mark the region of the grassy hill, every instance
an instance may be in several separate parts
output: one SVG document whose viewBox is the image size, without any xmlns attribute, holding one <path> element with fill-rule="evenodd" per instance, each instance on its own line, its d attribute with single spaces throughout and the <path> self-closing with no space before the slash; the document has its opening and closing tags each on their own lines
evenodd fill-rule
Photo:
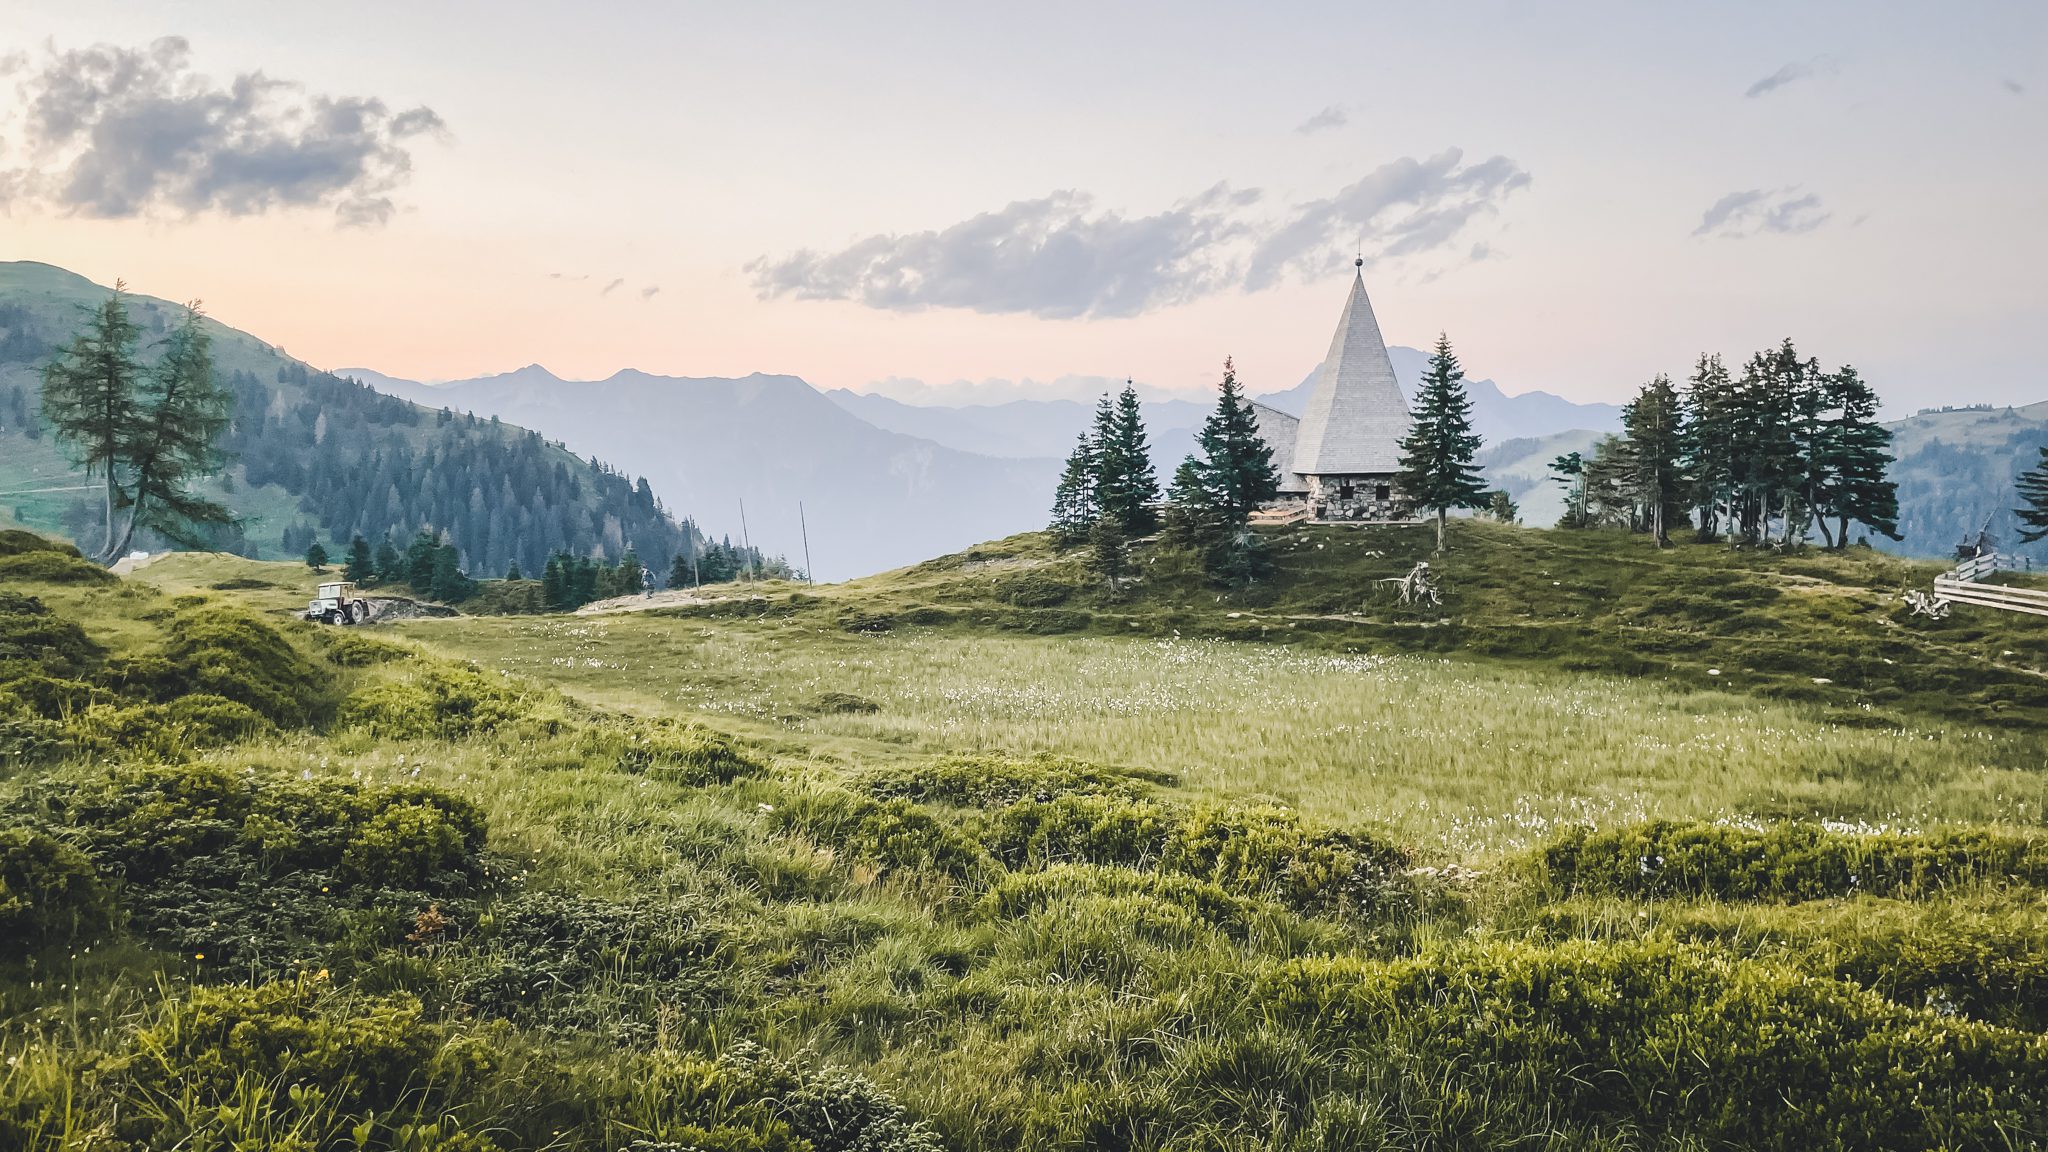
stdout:
<svg viewBox="0 0 2048 1152">
<path fill-rule="evenodd" d="M 299 552 L 314 534 L 337 545 L 358 531 L 373 542 L 391 534 L 402 546 L 422 525 L 449 533 L 476 575 L 499 575 L 513 561 L 536 572 L 552 550 L 619 557 L 630 545 L 648 562 L 665 566 L 687 531 L 662 509 L 647 486 L 573 454 L 525 429 L 416 406 L 318 371 L 257 338 L 209 320 L 217 372 L 235 395 L 235 417 L 225 440 L 232 466 L 207 492 L 236 511 L 244 523 L 219 541 L 224 548 L 268 556 Z M 38 531 L 92 536 L 100 521 L 86 481 L 36 421 L 42 365 L 72 336 L 85 307 L 103 300 L 107 289 L 62 269 L 30 262 L 0 263 L 0 506 L 13 520 Z M 146 346 L 163 335 L 180 311 L 167 301 L 137 296 L 130 303 Z"/>
<path fill-rule="evenodd" d="M 1658 552 L 1638 540 L 1456 524 L 1442 608 L 1403 610 L 1369 583 L 1427 546 L 1420 532 L 1307 529 L 1275 534 L 1280 578 L 1239 597 L 1143 554 L 1144 581 L 1114 601 L 1032 536 L 843 586 L 755 585 L 697 605 L 609 615 L 425 620 L 356 631 L 294 622 L 304 567 L 199 553 L 166 557 L 124 581 L 17 535 L 0 547 L 0 1143 L 34 1149 L 104 1145 L 496 1149 L 1131 1149 L 2024 1147 L 2048 1138 L 2048 779 L 2017 679 L 2043 655 L 2022 623 L 1963 617 L 1926 630 L 1881 599 L 1930 570 L 1884 557 Z M 1901 679 L 1819 684 L 1757 661 L 1695 666 L 1750 634 L 1844 661 L 1855 647 L 1896 642 L 1928 681 L 1970 688 L 1953 706 Z"/>
</svg>

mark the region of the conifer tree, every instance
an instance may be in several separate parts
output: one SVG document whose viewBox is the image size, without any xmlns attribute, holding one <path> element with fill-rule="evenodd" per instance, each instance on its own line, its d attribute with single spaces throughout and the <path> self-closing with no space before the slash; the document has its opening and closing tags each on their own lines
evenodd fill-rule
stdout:
<svg viewBox="0 0 2048 1152">
<path fill-rule="evenodd" d="M 1556 457 L 1549 466 L 1552 480 L 1566 489 L 1566 509 L 1558 527 L 1584 528 L 1589 526 L 1585 485 L 1585 460 L 1582 452 L 1575 451 Z"/>
<path fill-rule="evenodd" d="M 1056 489 L 1049 530 L 1061 546 L 1070 546 L 1082 539 L 1099 515 L 1097 486 L 1099 447 L 1091 432 L 1084 431 L 1068 458 Z"/>
<path fill-rule="evenodd" d="M 405 577 L 403 560 L 392 541 L 387 537 L 380 541 L 376 550 L 375 565 L 377 580 L 381 583 L 401 582 Z"/>
<path fill-rule="evenodd" d="M 1693 506 L 1699 511 L 1697 537 L 1702 543 L 1716 538 L 1725 515 L 1731 518 L 1737 475 L 1737 409 L 1734 385 L 1720 355 L 1700 355 L 1684 394 L 1685 428 L 1683 472 L 1688 477 Z"/>
<path fill-rule="evenodd" d="M 644 590 L 646 579 L 646 573 L 635 551 L 628 548 L 617 565 L 614 579 L 615 594 L 622 595 L 638 594 Z"/>
<path fill-rule="evenodd" d="M 361 535 L 353 535 L 349 545 L 348 556 L 344 569 L 344 578 L 356 583 L 366 585 L 374 581 L 374 572 L 369 545 Z"/>
<path fill-rule="evenodd" d="M 1127 381 L 1106 421 L 1098 414 L 1096 435 L 1098 447 L 1097 482 L 1098 502 L 1103 513 L 1115 517 L 1126 535 L 1148 535 L 1157 528 L 1157 517 L 1151 505 L 1160 497 L 1156 471 L 1151 461 L 1147 434 L 1143 424 L 1141 404 L 1133 387 Z"/>
<path fill-rule="evenodd" d="M 1899 540 L 1897 488 L 1886 474 L 1893 458 L 1890 452 L 1891 431 L 1878 422 L 1878 398 L 1853 367 L 1844 365 L 1838 372 L 1826 375 L 1819 385 L 1828 414 L 1823 421 L 1814 472 L 1818 478 L 1812 501 L 1818 515 L 1836 517 L 1838 529 L 1830 540 L 1824 518 L 1821 523 L 1822 536 L 1832 548 L 1847 547 L 1849 524 L 1858 521 L 1892 540 Z"/>
<path fill-rule="evenodd" d="M 2018 533 L 2022 542 L 2031 543 L 2048 537 L 2048 447 L 2043 447 L 2034 467 L 2022 473 L 2014 483 L 2023 506 L 2013 511 L 2023 526 Z"/>
<path fill-rule="evenodd" d="M 1441 334 L 1418 390 L 1410 430 L 1401 443 L 1402 452 L 1396 484 L 1402 494 L 1419 506 L 1436 510 L 1438 552 L 1444 549 L 1447 513 L 1450 508 L 1475 508 L 1484 503 L 1486 488 L 1472 461 L 1482 439 L 1471 430 L 1471 402 L 1463 385 L 1463 373 L 1446 334 Z"/>
<path fill-rule="evenodd" d="M 1091 549 L 1090 568 L 1103 579 L 1112 598 L 1118 595 L 1122 579 L 1128 570 L 1128 541 L 1121 523 L 1113 513 L 1105 512 L 1091 529 L 1089 535 Z"/>
<path fill-rule="evenodd" d="M 1279 479 L 1272 460 L 1272 450 L 1259 435 L 1255 414 L 1236 380 L 1233 361 L 1226 357 L 1218 402 L 1197 438 L 1203 457 L 1198 463 L 1210 506 L 1226 525 L 1235 528 L 1247 524 L 1250 514 L 1277 495 Z"/>
<path fill-rule="evenodd" d="M 690 553 L 684 551 L 678 551 L 673 558 L 667 582 L 669 589 L 680 589 L 690 587 L 692 583 L 692 565 Z"/>
<path fill-rule="evenodd" d="M 1682 503 L 1684 431 L 1680 399 L 1668 376 L 1660 374 L 1642 388 L 1636 398 L 1623 408 L 1622 421 L 1629 447 L 1627 465 L 1634 496 L 1643 506 L 1642 522 L 1660 547 L 1669 544 L 1666 521 L 1667 513 Z"/>
<path fill-rule="evenodd" d="M 542 599 L 545 606 L 552 610 L 563 610 L 567 605 L 566 584 L 560 555 L 553 555 L 546 561 L 542 581 Z"/>
<path fill-rule="evenodd" d="M 308 547 L 305 554 L 305 562 L 309 568 L 316 572 L 323 572 L 329 561 L 328 552 L 319 541 L 315 540 Z"/>
<path fill-rule="evenodd" d="M 141 367 L 136 359 L 137 328 L 128 315 L 124 282 L 119 281 L 70 344 L 46 365 L 42 374 L 41 416 L 89 476 L 98 475 L 103 482 L 104 532 L 99 553 L 102 559 L 111 559 L 116 543 L 115 513 L 122 502 L 118 473 L 123 441 L 136 420 Z"/>
<path fill-rule="evenodd" d="M 127 513 L 120 534 L 108 553 L 109 559 L 126 551 L 138 527 L 145 527 L 183 546 L 202 547 L 209 543 L 209 531 L 235 522 L 233 514 L 219 503 L 196 496 L 190 489 L 194 479 L 218 473 L 224 460 L 219 441 L 229 422 L 233 396 L 216 380 L 208 336 L 196 301 L 162 343 L 165 349 L 152 368 L 138 378 L 134 413 L 118 437 L 119 464 L 128 477 L 116 497 Z"/>
</svg>

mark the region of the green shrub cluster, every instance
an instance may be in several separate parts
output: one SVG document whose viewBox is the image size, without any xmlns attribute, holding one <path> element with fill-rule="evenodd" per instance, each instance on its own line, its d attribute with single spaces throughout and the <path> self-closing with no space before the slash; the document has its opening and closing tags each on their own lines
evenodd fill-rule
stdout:
<svg viewBox="0 0 2048 1152">
<path fill-rule="evenodd" d="M 1709 897 L 1725 900 L 1797 901 L 1865 893 L 1882 896 L 1908 896 L 1978 882 L 2048 886 L 2048 836 L 1974 828 L 1921 833 L 1832 831 L 1813 823 L 1781 823 L 1761 830 L 1704 822 L 1654 821 L 1606 831 L 1573 830 L 1537 850 L 1533 861 L 1539 884 L 1547 892 L 1644 898 Z"/>
<path fill-rule="evenodd" d="M 1798 1150 L 2020 1147 L 2048 1138 L 2048 1038 L 1902 1008 L 1868 991 L 1773 964 L 1738 961 L 1663 941 L 1612 945 L 1578 942 L 1555 947 L 1504 945 L 1387 961 L 1334 957 L 1292 961 L 1258 979 L 1251 992 L 1253 1014 L 1301 1037 L 1305 1057 L 1323 1071 L 1331 1102 L 1384 1093 L 1385 1109 L 1353 1134 L 1359 1147 L 1405 1132 L 1430 1131 L 1447 1146 L 1482 1144 L 1501 1131 L 1547 1131 L 1558 1117 L 1590 1134 L 1682 1137 L 1692 1146 Z"/>
<path fill-rule="evenodd" d="M 62 584 L 108 584 L 119 579 L 106 569 L 72 553 L 49 550 L 0 555 L 0 581 L 14 581 Z"/>
<path fill-rule="evenodd" d="M 282 962 L 364 930 L 390 940 L 415 911 L 435 899 L 452 900 L 479 890 L 485 880 L 483 815 L 469 802 L 424 785 L 379 786 L 297 779 L 272 772 L 236 772 L 210 765 L 155 765 L 49 778 L 34 783 L 6 811 L 12 819 L 45 827 L 79 849 L 103 883 L 115 891 L 134 928 L 159 943 L 215 961 Z"/>
<path fill-rule="evenodd" d="M 97 936 L 113 926 L 114 906 L 105 882 L 84 852 L 60 839 L 29 827 L 0 828 L 0 958 L 15 959 L 56 942 Z"/>
<path fill-rule="evenodd" d="M 0 680 L 37 672 L 55 677 L 77 677 L 96 667 L 103 653 L 77 623 L 55 615 L 36 597 L 0 589 Z"/>
<path fill-rule="evenodd" d="M 575 736 L 575 758 L 580 765 L 605 765 L 616 770 L 647 776 L 686 786 L 710 786 L 761 774 L 767 766 L 753 753 L 730 736 L 701 725 L 664 720 L 612 719 L 592 721 L 582 726 Z"/>
<path fill-rule="evenodd" d="M 1172 783 L 1173 777 L 1164 773 L 1114 769 L 1066 757 L 1043 754 L 1021 759 L 996 755 L 956 756 L 908 766 L 867 771 L 857 780 L 857 787 L 875 798 L 901 798 L 917 802 L 994 809 L 1027 800 L 1047 801 L 1066 795 L 1120 796 L 1134 799 L 1147 793 L 1149 785 Z"/>
<path fill-rule="evenodd" d="M 533 693 L 509 676 L 493 676 L 473 666 L 436 665 L 425 667 L 405 677 L 374 682 L 352 692 L 341 704 L 339 719 L 341 726 L 359 728 L 376 737 L 395 740 L 457 739 L 492 732 L 525 719 L 540 719 Z"/>
<path fill-rule="evenodd" d="M 870 1081 L 836 1068 L 809 1068 L 742 1041 L 715 1057 L 668 1047 L 619 1052 L 597 1061 L 498 1024 L 479 1026 L 439 1019 L 411 995 L 365 996 L 305 977 L 255 986 L 198 987 L 163 1001 L 144 1025 L 110 1038 L 106 1052 L 65 1064 L 51 1047 L 35 1048 L 0 1081 L 0 1145 L 12 1148 L 100 1147 L 122 1152 L 161 1148 L 262 1149 L 268 1152 L 478 1152 L 546 1148 L 566 1152 L 669 1152 L 940 1152 L 937 1136 Z"/>
</svg>

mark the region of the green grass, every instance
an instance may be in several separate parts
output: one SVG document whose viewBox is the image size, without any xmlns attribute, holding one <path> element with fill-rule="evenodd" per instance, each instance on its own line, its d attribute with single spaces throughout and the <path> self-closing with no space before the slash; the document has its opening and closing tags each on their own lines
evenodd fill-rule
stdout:
<svg viewBox="0 0 2048 1152">
<path fill-rule="evenodd" d="M 1656 553 L 1625 537 L 1573 539 L 1463 525 L 1446 606 L 1424 614 L 1387 605 L 1365 580 L 1409 563 L 1402 534 L 1289 533 L 1280 580 L 1242 596 L 1204 588 L 1164 558 L 1116 601 L 1030 538 L 845 587 L 735 589 L 703 609 L 604 616 L 445 619 L 345 632 L 292 621 L 317 578 L 302 566 L 177 554 L 118 584 L 22 586 L 104 646 L 109 666 L 164 650 L 193 596 L 270 621 L 324 682 L 313 721 L 205 750 L 40 764 L 0 784 L 0 812 L 127 870 L 109 885 L 130 926 L 0 966 L 0 1138 L 41 1150 L 126 1140 L 401 1150 L 720 1148 L 1012 1149 L 1978 1147 L 2048 1140 L 2048 910 L 2042 906 L 2043 746 L 2037 730 L 1976 718 L 2042 651 L 2018 623 L 1969 619 L 1926 630 L 1874 598 L 1921 573 L 1880 558 Z M 1755 631 L 1837 662 L 1869 634 L 1979 694 L 1959 708 L 1880 679 L 1817 685 L 1755 659 L 1702 664 Z M 1673 836 L 1770 885 L 1648 898 L 1551 890 L 1537 850 L 1575 844 L 1577 874 L 1627 884 Z M 265 796 L 260 819 L 193 809 L 200 785 L 134 799 L 123 773 L 188 771 Z M 324 864 L 357 881 L 370 851 L 414 862 L 422 889 L 329 889 Z M 408 799 L 422 788 L 489 827 L 483 850 L 468 854 Z M 1748 621 L 1681 604 L 1686 623 L 1616 624 L 1713 583 Z M 1862 860 L 1941 860 L 1911 887 L 1857 895 Z M 1638 672 L 1642 635 L 1701 637 L 1709 649 Z M 231 847 L 155 858 L 160 877 L 119 856 L 177 836 Z M 1516 591 L 1508 574 L 1569 562 L 1576 576 Z M 1728 823 L 1633 832 L 1645 818 Z M 358 1061 L 324 1059 L 347 1036 Z"/>
</svg>

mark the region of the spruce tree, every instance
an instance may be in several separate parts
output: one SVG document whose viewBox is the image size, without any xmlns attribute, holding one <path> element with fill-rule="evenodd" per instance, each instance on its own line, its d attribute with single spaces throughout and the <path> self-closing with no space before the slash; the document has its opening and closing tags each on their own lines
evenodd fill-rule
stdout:
<svg viewBox="0 0 2048 1152">
<path fill-rule="evenodd" d="M 402 557 L 391 540 L 387 537 L 380 541 L 376 549 L 375 566 L 378 583 L 389 583 L 400 582 L 405 579 L 405 571 Z"/>
<path fill-rule="evenodd" d="M 1123 526 L 1115 515 L 1105 512 L 1090 530 L 1089 541 L 1091 548 L 1090 568 L 1103 579 L 1111 597 L 1116 598 L 1129 564 L 1128 542 Z"/>
<path fill-rule="evenodd" d="M 504 577 L 505 581 L 510 582 L 522 581 L 524 578 L 521 570 L 516 560 L 509 564 Z"/>
<path fill-rule="evenodd" d="M 1829 415 L 1824 419 L 1814 472 L 1820 478 L 1813 501 L 1817 514 L 1835 516 L 1839 528 L 1828 543 L 1835 548 L 1847 547 L 1849 524 L 1858 521 L 1892 540 L 1899 540 L 1897 489 L 1886 474 L 1893 458 L 1890 452 L 1892 433 L 1878 421 L 1878 398 L 1853 367 L 1844 365 L 1838 372 L 1824 376 L 1820 386 Z M 1825 539 L 1828 535 L 1824 520 L 1820 526 Z"/>
<path fill-rule="evenodd" d="M 352 537 L 344 570 L 344 578 L 356 583 L 366 585 L 374 581 L 374 572 L 369 545 L 361 535 L 357 534 Z"/>
<path fill-rule="evenodd" d="M 1643 506 L 1642 522 L 1659 546 L 1669 545 L 1666 521 L 1668 511 L 1682 511 L 1683 414 L 1678 393 L 1667 376 L 1660 374 L 1640 390 L 1638 396 L 1622 409 L 1622 423 L 1628 442 L 1628 467 L 1634 496 Z"/>
<path fill-rule="evenodd" d="M 103 480 L 104 530 L 99 556 L 111 560 L 116 544 L 115 514 L 122 501 L 118 474 L 123 440 L 135 423 L 142 370 L 136 359 L 137 328 L 128 315 L 124 282 L 120 280 L 70 344 L 46 365 L 42 374 L 41 416 L 89 476 L 98 475 Z"/>
<path fill-rule="evenodd" d="M 308 547 L 305 554 L 305 562 L 309 568 L 316 572 L 323 572 L 329 561 L 328 554 L 324 546 L 316 539 Z"/>
<path fill-rule="evenodd" d="M 1582 452 L 1575 451 L 1555 457 L 1549 467 L 1552 480 L 1566 489 L 1566 510 L 1559 523 L 1559 527 L 1584 528 L 1589 526 L 1585 485 L 1585 462 Z"/>
<path fill-rule="evenodd" d="M 1139 400 L 1134 388 L 1127 382 L 1106 422 L 1098 415 L 1097 430 L 1098 454 L 1096 487 L 1101 513 L 1115 517 L 1126 535 L 1147 536 L 1159 526 L 1152 505 L 1160 496 L 1156 471 L 1152 463 Z"/>
<path fill-rule="evenodd" d="M 546 563 L 542 580 L 542 597 L 544 605 L 551 610 L 563 610 L 566 606 L 566 584 L 560 555 L 551 555 Z"/>
<path fill-rule="evenodd" d="M 1719 355 L 1701 355 L 1683 397 L 1685 440 L 1682 470 L 1688 478 L 1692 505 L 1700 511 L 1696 537 L 1703 542 L 1715 539 L 1724 520 L 1732 526 L 1738 473 L 1738 416 L 1735 385 Z"/>
<path fill-rule="evenodd" d="M 2014 482 L 2023 506 L 2013 511 L 2022 525 L 2019 535 L 2022 542 L 2031 543 L 2048 537 L 2048 447 L 2043 447 L 2034 467 L 2022 473 Z"/>
<path fill-rule="evenodd" d="M 1420 507 L 1434 508 L 1437 521 L 1437 551 L 1443 551 L 1448 509 L 1481 507 L 1487 490 L 1472 461 L 1482 439 L 1471 430 L 1471 403 L 1463 384 L 1463 373 L 1446 334 L 1441 334 L 1417 393 L 1411 427 L 1403 440 L 1396 484 L 1401 493 Z"/>
<path fill-rule="evenodd" d="M 1083 538 L 1099 514 L 1098 495 L 1096 491 L 1099 449 L 1091 433 L 1084 430 L 1069 456 L 1056 489 L 1049 530 L 1061 547 L 1071 546 Z"/>
<path fill-rule="evenodd" d="M 1233 361 L 1226 357 L 1218 402 L 1197 438 L 1203 459 L 1198 462 L 1211 509 L 1232 529 L 1245 525 L 1253 512 L 1278 494 L 1279 477 L 1273 464 L 1271 447 L 1260 437 L 1255 416 L 1236 379 Z"/>
</svg>

